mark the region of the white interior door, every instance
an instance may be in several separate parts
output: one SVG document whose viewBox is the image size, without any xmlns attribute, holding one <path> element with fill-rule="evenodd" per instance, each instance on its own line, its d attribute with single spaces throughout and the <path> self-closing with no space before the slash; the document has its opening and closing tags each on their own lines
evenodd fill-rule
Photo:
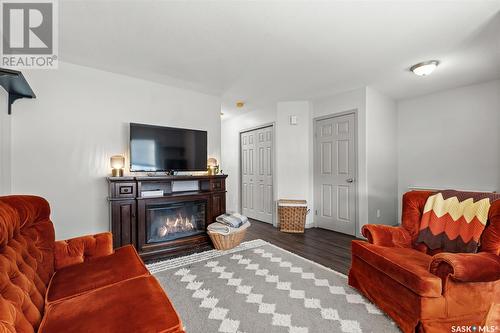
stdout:
<svg viewBox="0 0 500 333">
<path fill-rule="evenodd" d="M 348 234 L 355 235 L 356 223 L 356 159 L 355 128 L 355 115 L 353 113 L 316 121 L 315 126 L 314 177 L 315 209 L 315 219 L 318 226 L 324 228 Z"/>
<path fill-rule="evenodd" d="M 252 217 L 256 215 L 254 202 L 256 178 L 255 171 L 255 138 L 256 132 L 247 132 L 241 133 L 241 137 L 240 141 L 241 145 L 241 182 L 242 180 L 241 189 L 242 213 L 248 217 Z"/>
<path fill-rule="evenodd" d="M 242 211 L 243 215 L 268 223 L 272 223 L 273 217 L 273 126 L 267 127 L 241 133 L 240 144 L 241 142 L 241 185 Z"/>
</svg>

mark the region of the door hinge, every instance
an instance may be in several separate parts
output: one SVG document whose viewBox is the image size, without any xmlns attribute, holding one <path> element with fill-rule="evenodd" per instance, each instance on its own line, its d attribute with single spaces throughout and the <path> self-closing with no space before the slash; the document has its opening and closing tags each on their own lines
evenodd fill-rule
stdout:
<svg viewBox="0 0 500 333">
<path fill-rule="evenodd" d="M 318 214 L 318 210 L 315 210 L 315 214 L 317 217 Z"/>
</svg>

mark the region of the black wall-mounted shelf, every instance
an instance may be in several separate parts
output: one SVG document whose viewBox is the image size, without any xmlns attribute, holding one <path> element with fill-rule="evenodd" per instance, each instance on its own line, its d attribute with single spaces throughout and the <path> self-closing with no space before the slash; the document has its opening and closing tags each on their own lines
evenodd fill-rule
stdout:
<svg viewBox="0 0 500 333">
<path fill-rule="evenodd" d="M 11 109 L 12 105 L 17 99 L 24 98 L 37 98 L 30 86 L 21 72 L 15 70 L 0 68 L 0 85 L 7 91 L 8 95 L 8 114 L 11 114 Z"/>
</svg>

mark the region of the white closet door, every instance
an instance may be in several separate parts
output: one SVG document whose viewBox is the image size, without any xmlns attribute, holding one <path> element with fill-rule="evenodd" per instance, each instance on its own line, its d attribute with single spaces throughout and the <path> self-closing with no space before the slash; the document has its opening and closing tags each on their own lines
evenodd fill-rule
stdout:
<svg viewBox="0 0 500 333">
<path fill-rule="evenodd" d="M 243 215 L 250 217 L 255 216 L 255 187 L 256 182 L 255 171 L 255 133 L 253 132 L 246 132 L 241 134 L 241 170 L 242 174 L 241 176 L 242 184 L 241 189 L 242 207 Z"/>
<path fill-rule="evenodd" d="M 272 126 L 241 133 L 241 181 L 242 213 L 248 217 L 272 224 L 274 207 L 273 200 L 273 129 Z"/>
</svg>

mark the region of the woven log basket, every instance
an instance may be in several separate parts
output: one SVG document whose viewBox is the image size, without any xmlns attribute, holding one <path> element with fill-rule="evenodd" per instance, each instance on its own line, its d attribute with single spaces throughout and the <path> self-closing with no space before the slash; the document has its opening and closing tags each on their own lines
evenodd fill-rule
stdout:
<svg viewBox="0 0 500 333">
<path fill-rule="evenodd" d="M 218 250 L 228 250 L 233 248 L 237 246 L 242 242 L 245 237 L 247 228 L 232 233 L 231 234 L 225 235 L 208 231 L 208 234 L 214 246 Z"/>
</svg>

